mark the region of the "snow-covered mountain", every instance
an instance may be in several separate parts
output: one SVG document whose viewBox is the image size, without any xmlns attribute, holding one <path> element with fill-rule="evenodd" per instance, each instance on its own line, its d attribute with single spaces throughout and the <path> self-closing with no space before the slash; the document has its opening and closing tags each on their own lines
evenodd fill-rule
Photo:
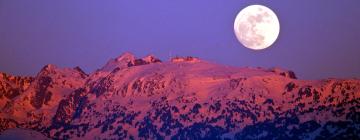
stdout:
<svg viewBox="0 0 360 140">
<path fill-rule="evenodd" d="M 47 126 L 52 123 L 52 116 L 56 113 L 56 109 L 60 101 L 68 96 L 76 89 L 84 85 L 85 81 L 88 76 L 78 67 L 72 69 L 68 68 L 61 69 L 53 65 L 45 65 L 42 69 L 35 77 L 16 77 L 11 79 L 20 79 L 18 80 L 8 80 L 9 78 L 4 78 L 0 80 L 5 84 L 3 85 L 14 85 L 12 86 L 3 86 L 4 92 L 0 94 L 1 109 L 0 114 L 0 126 L 1 124 L 0 131 L 10 127 L 38 128 Z M 15 89 L 19 89 L 17 95 L 9 97 L 5 96 L 10 92 L 5 92 L 15 88 Z M 3 73 L 4 77 L 15 77 L 13 76 L 7 76 Z"/>
<path fill-rule="evenodd" d="M 0 75 L 0 132 L 12 128 L 26 128 L 39 132 L 50 138 L 59 139 L 343 139 L 360 139 L 360 80 L 352 79 L 297 80 L 294 72 L 277 68 L 272 69 L 231 67 L 212 63 L 193 57 L 177 57 L 169 61 L 163 62 L 151 55 L 140 59 L 129 53 L 125 53 L 117 58 L 111 60 L 103 67 L 88 75 L 79 68 L 58 68 L 53 65 L 48 65 L 43 68 L 36 77 L 18 77 L 5 74 Z"/>
</svg>

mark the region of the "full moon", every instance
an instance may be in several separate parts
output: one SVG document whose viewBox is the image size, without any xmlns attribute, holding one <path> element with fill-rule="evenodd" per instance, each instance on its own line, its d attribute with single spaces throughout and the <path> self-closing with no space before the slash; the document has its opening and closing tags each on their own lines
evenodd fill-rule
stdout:
<svg viewBox="0 0 360 140">
<path fill-rule="evenodd" d="M 239 12 L 235 19 L 234 26 L 234 31 L 237 38 L 245 47 L 255 50 L 261 50 L 269 47 L 275 42 L 278 37 L 280 30 L 280 26 L 279 21 L 275 13 L 270 9 L 264 6 L 260 5 L 250 5 Z"/>
</svg>

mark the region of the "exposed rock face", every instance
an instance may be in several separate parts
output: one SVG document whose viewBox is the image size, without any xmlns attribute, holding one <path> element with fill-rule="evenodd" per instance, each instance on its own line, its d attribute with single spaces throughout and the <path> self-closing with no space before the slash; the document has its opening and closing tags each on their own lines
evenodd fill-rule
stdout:
<svg viewBox="0 0 360 140">
<path fill-rule="evenodd" d="M 128 67 L 134 66 L 138 66 L 143 65 L 154 63 L 161 63 L 161 60 L 154 57 L 155 56 L 150 55 L 141 59 L 137 59 L 133 60 L 132 61 L 128 63 Z"/>
<path fill-rule="evenodd" d="M 289 70 L 283 70 L 279 68 L 273 68 L 271 69 L 270 70 L 270 71 L 286 77 L 294 79 L 298 79 L 297 78 L 294 72 Z"/>
<path fill-rule="evenodd" d="M 29 87 L 30 83 L 35 79 L 32 77 L 27 77 L 15 76 L 9 75 L 5 73 L 0 73 L 0 99 L 5 97 L 8 99 L 12 99 L 17 96 Z"/>
<path fill-rule="evenodd" d="M 19 94 L 11 98 L 6 97 L 5 94 L 14 94 L 5 89 L 1 101 L 6 100 L 5 110 L 0 110 L 0 132 L 15 127 L 32 129 L 42 133 L 48 137 L 58 139 L 205 139 L 360 139 L 360 123 L 360 80 L 354 79 L 337 79 L 313 80 L 297 80 L 294 72 L 278 69 L 260 69 L 229 67 L 206 62 L 193 57 L 175 58 L 170 62 L 162 62 L 153 56 L 137 59 L 130 52 L 110 61 L 104 67 L 89 75 L 85 74 L 80 68 L 68 69 L 59 69 L 52 65 L 47 66 L 34 78 L 29 78 L 30 85 L 25 88 L 8 80 L 2 80 L 19 89 Z"/>
<path fill-rule="evenodd" d="M 175 57 L 171 59 L 171 62 L 196 62 L 201 61 L 199 59 L 195 57 L 188 56 L 186 57 Z"/>
<path fill-rule="evenodd" d="M 87 98 L 84 93 L 86 93 L 84 89 L 80 88 L 76 90 L 70 96 L 60 101 L 56 114 L 53 119 L 53 125 L 57 125 L 55 126 L 61 125 L 69 125 L 74 118 L 79 117 L 79 116 L 82 111 L 82 110 L 87 102 Z"/>
<path fill-rule="evenodd" d="M 36 88 L 35 94 L 30 100 L 31 105 L 35 108 L 37 109 L 41 108 L 43 104 L 47 104 L 47 102 L 51 99 L 52 93 L 46 89 L 51 85 L 52 79 L 51 77 L 46 76 L 44 77 L 39 77 L 38 82 L 35 88 Z"/>
</svg>

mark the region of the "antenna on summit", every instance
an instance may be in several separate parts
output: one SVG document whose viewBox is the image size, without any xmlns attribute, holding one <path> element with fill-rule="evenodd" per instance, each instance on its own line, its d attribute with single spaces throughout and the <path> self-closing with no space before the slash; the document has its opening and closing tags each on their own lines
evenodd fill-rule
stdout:
<svg viewBox="0 0 360 140">
<path fill-rule="evenodd" d="M 170 49 L 169 54 L 169 60 L 173 59 L 172 58 L 172 53 Z"/>
</svg>

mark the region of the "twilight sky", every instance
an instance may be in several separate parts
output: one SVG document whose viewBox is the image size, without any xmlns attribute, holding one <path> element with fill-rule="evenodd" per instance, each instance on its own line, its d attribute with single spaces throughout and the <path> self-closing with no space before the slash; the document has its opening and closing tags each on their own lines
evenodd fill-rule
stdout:
<svg viewBox="0 0 360 140">
<path fill-rule="evenodd" d="M 314 79 L 331 77 L 338 78 L 360 78 L 360 13 L 360 0 L 292 0 L 261 1 L 257 0 L 112 0 L 105 1 L 71 0 L 52 1 L 44 0 L 0 0 L 0 71 L 18 75 L 35 75 L 44 65 L 49 63 L 64 67 L 72 67 L 79 66 L 89 73 L 105 64 L 108 60 L 128 51 L 133 53 L 139 57 L 149 54 L 153 54 L 163 60 L 169 60 L 169 54 L 183 56 L 194 56 L 221 64 L 236 66 L 257 66 L 269 68 L 274 66 L 293 70 L 300 79 Z M 278 39 L 270 48 L 260 51 L 253 51 L 242 46 L 237 40 L 233 31 L 233 22 L 238 12 L 250 4 L 262 4 L 272 9 L 277 15 L 280 21 L 280 34 Z"/>
</svg>

